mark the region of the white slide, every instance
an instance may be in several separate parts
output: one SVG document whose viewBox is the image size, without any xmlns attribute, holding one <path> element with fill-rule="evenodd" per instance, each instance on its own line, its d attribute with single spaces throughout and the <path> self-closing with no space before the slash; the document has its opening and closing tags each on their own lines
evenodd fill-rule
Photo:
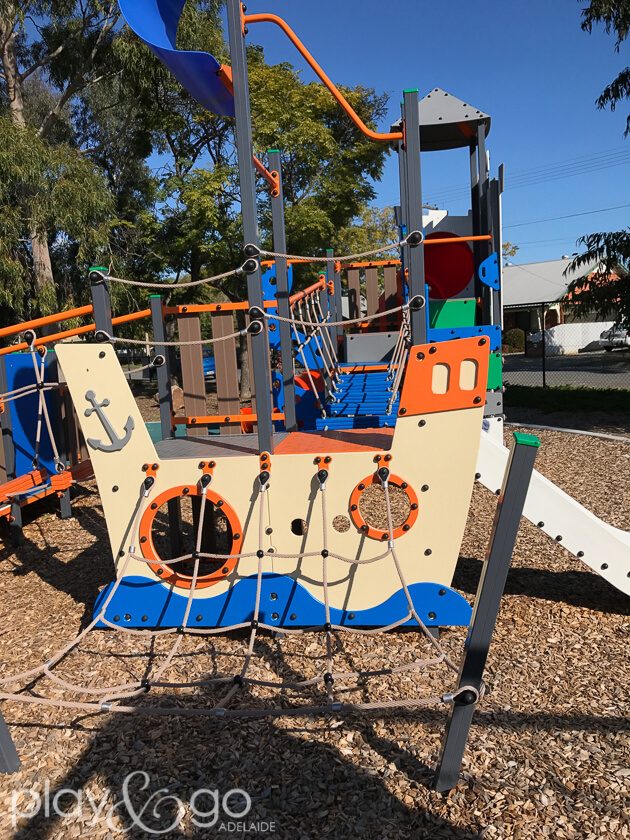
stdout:
<svg viewBox="0 0 630 840">
<path fill-rule="evenodd" d="M 553 483 L 538 472 L 534 470 L 527 495 L 523 515 L 553 539 L 619 590 L 630 596 L 630 533 L 614 527 L 601 520 Z M 487 432 L 482 432 L 477 469 L 480 482 L 494 493 L 501 487 L 510 451 Z"/>
</svg>

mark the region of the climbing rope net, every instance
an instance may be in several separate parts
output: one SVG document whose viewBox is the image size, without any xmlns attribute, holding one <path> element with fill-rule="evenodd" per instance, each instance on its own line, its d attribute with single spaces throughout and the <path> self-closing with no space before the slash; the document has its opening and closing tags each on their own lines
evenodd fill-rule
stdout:
<svg viewBox="0 0 630 840">
<path fill-rule="evenodd" d="M 442 642 L 435 637 L 419 617 L 397 556 L 390 483 L 386 474 L 380 480 L 387 532 L 386 549 L 373 558 L 346 557 L 330 551 L 326 494 L 328 475 L 324 469 L 318 473 L 322 525 L 321 550 L 285 555 L 274 553 L 274 559 L 294 561 L 296 576 L 305 561 L 320 564 L 324 614 L 324 625 L 307 630 L 269 625 L 262 620 L 261 595 L 269 560 L 264 548 L 267 478 L 261 473 L 257 492 L 247 522 L 258 522 L 258 550 L 249 553 L 221 554 L 202 551 L 205 518 L 217 514 L 206 498 L 211 475 L 204 475 L 200 481 L 200 503 L 193 551 L 160 563 L 166 567 L 193 566 L 183 617 L 176 628 L 135 629 L 109 621 L 106 613 L 122 582 L 131 560 L 154 565 L 133 546 L 144 502 L 154 490 L 154 480 L 145 477 L 119 550 L 117 577 L 92 620 L 69 642 L 35 667 L 0 679 L 0 699 L 93 712 L 200 715 L 215 717 L 249 717 L 334 713 L 357 710 L 412 709 L 433 704 L 453 702 L 462 691 L 471 692 L 477 701 L 481 692 L 472 685 L 408 698 L 365 700 L 366 681 L 380 678 L 390 685 L 396 677 L 406 682 L 414 674 L 426 675 L 432 669 L 445 668 L 455 686 L 459 667 Z M 261 329 L 263 319 L 289 322 L 295 341 L 295 355 L 304 368 L 314 393 L 319 394 L 308 358 L 315 358 L 329 400 L 334 403 L 340 377 L 332 329 L 401 314 L 401 326 L 387 374 L 391 411 L 401 380 L 410 343 L 410 304 L 351 320 L 335 322 L 324 310 L 317 290 L 301 296 L 291 305 L 289 319 L 274 312 L 263 312 L 260 321 L 251 321 L 246 330 L 199 341 L 161 341 L 153 346 L 211 344 Z M 406 602 L 406 613 L 388 626 L 360 629 L 331 622 L 329 562 L 332 558 L 350 567 L 389 561 L 394 569 Z M 192 626 L 191 616 L 202 562 L 225 563 L 228 559 L 238 561 L 228 580 L 233 584 L 239 581 L 238 560 L 256 557 L 256 584 L 250 621 L 211 629 Z M 62 665 L 86 649 L 95 629 L 103 627 L 148 643 L 149 649 L 133 678 L 107 685 L 106 674 L 94 665 L 87 671 L 93 679 L 76 681 L 59 673 Z M 342 640 L 350 635 L 365 637 L 389 632 L 411 624 L 423 646 L 422 655 L 413 656 L 402 665 L 390 666 L 391 641 L 382 665 L 362 669 L 351 667 Z M 45 352 L 30 342 L 36 383 L 0 396 L 6 402 L 39 393 L 34 467 L 38 460 L 42 427 L 47 427 L 58 472 L 66 471 L 57 449 L 44 393 L 60 384 L 45 381 Z M 286 641 L 308 633 L 316 638 L 324 634 L 321 655 L 314 656 L 308 668 L 315 672 L 302 674 L 291 667 L 288 679 L 263 637 L 265 631 L 276 642 L 281 636 Z M 175 679 L 178 662 L 192 656 L 184 641 L 201 637 L 204 644 L 194 652 L 203 662 L 205 674 L 198 678 Z M 220 657 L 214 648 L 218 636 L 231 637 L 235 647 L 226 661 L 238 655 L 239 668 L 219 668 Z M 188 704 L 180 696 L 174 704 L 172 693 L 176 689 L 204 693 L 204 704 Z M 143 344 L 147 342 L 100 333 L 98 338 L 116 343 Z M 263 689 L 274 691 L 274 703 L 262 705 L 254 693 Z M 382 252 L 382 248 L 341 258 L 349 261 Z M 295 694 L 307 695 L 307 702 L 293 703 Z M 147 367 L 163 365 L 163 357 L 157 356 Z M 166 650 L 155 652 L 162 638 L 167 642 Z M 246 706 L 247 698 L 258 700 L 258 705 Z M 413 646 L 405 643 L 408 658 Z M 262 251 L 271 256 L 291 256 Z M 347 666 L 337 665 L 342 657 Z M 150 692 L 155 702 L 146 700 Z M 136 285 L 153 285 L 132 281 Z"/>
<path fill-rule="evenodd" d="M 278 663 L 270 653 L 268 643 L 261 644 L 263 631 L 278 636 L 296 637 L 310 632 L 302 629 L 278 628 L 263 622 L 261 607 L 262 583 L 269 557 L 263 548 L 269 474 L 260 473 L 258 491 L 252 505 L 251 527 L 257 528 L 259 548 L 255 552 L 230 555 L 202 552 L 204 522 L 209 508 L 207 493 L 212 477 L 204 473 L 200 481 L 200 504 L 194 551 L 162 562 L 171 567 L 184 563 L 193 565 L 186 606 L 179 626 L 160 629 L 133 629 L 113 623 L 106 617 L 107 609 L 119 587 L 131 559 L 145 563 L 153 563 L 137 552 L 133 544 L 144 500 L 150 498 L 155 482 L 147 476 L 139 488 L 138 499 L 126 528 L 122 543 L 124 558 L 116 580 L 92 621 L 73 639 L 37 667 L 0 679 L 0 700 L 65 708 L 85 712 L 115 712 L 124 714 L 193 715 L 216 717 L 255 717 L 407 709 L 453 702 L 462 691 L 472 691 L 476 702 L 481 694 L 473 685 L 431 695 L 367 701 L 346 700 L 345 696 L 364 689 L 369 678 L 407 677 L 441 665 L 454 681 L 459 668 L 441 642 L 431 634 L 416 610 L 396 552 L 388 470 L 382 474 L 381 481 L 389 537 L 385 551 L 370 559 L 347 558 L 328 549 L 327 470 L 318 473 L 322 520 L 321 551 L 273 556 L 296 561 L 296 571 L 306 559 L 320 563 L 325 619 L 323 626 L 311 629 L 324 635 L 322 653 L 314 660 L 322 663 L 313 675 L 300 675 L 292 668 L 290 679 L 278 678 Z M 331 621 L 329 562 L 333 558 L 352 565 L 378 562 L 391 558 L 406 601 L 406 614 L 387 626 L 370 629 L 350 628 Z M 256 587 L 249 621 L 214 629 L 190 626 L 194 597 L 203 559 L 224 563 L 228 558 L 239 559 L 257 557 Z M 152 647 L 159 637 L 175 636 L 157 664 L 154 648 L 143 663 L 141 676 L 107 686 L 104 672 L 91 665 L 92 682 L 76 681 L 58 673 L 60 665 L 87 644 L 89 636 L 97 626 L 149 641 Z M 415 656 L 402 665 L 362 669 L 337 668 L 336 662 L 343 653 L 342 637 L 348 634 L 368 636 L 394 630 L 413 621 L 424 646 L 424 656 Z M 169 676 L 178 657 L 191 657 L 184 649 L 184 639 L 204 637 L 209 641 L 219 634 L 230 634 L 242 632 L 238 641 L 240 666 L 228 673 L 218 669 L 197 679 L 177 680 Z M 171 693 L 176 689 L 204 691 L 204 705 L 189 705 L 179 698 L 174 704 Z M 245 703 L 256 689 L 272 689 L 277 699 L 273 704 L 249 706 Z M 196 650 L 205 666 L 219 659 L 210 644 Z M 310 694 L 310 702 L 295 705 L 295 694 Z M 256 674 L 251 673 L 255 659 L 259 666 Z M 156 698 L 154 703 L 145 699 L 149 693 Z M 207 693 L 212 688 L 217 693 L 212 697 Z"/>
</svg>

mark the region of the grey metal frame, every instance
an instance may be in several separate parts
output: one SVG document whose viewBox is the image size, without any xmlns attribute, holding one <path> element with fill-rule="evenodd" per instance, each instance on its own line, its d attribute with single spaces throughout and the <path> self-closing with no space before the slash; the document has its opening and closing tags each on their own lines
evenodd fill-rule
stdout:
<svg viewBox="0 0 630 840">
<path fill-rule="evenodd" d="M 458 677 L 458 689 L 470 686 L 481 691 L 482 679 L 506 581 L 539 444 L 535 436 L 514 434 L 515 442 L 511 452 L 497 506 L 489 547 L 478 586 L 465 654 Z M 447 791 L 453 788 L 457 783 L 476 703 L 463 695 L 453 703 L 437 769 L 435 786 L 438 791 Z"/>
<path fill-rule="evenodd" d="M 97 269 L 91 269 L 89 274 L 92 300 L 96 330 L 105 332 L 109 335 L 113 334 L 112 314 L 111 307 L 111 301 L 108 283 L 102 271 Z"/>
<path fill-rule="evenodd" d="M 7 774 L 12 774 L 19 771 L 21 764 L 20 759 L 8 727 L 0 711 L 0 773 Z"/>
<path fill-rule="evenodd" d="M 285 321 L 278 321 L 279 326 L 284 396 L 285 427 L 287 431 L 297 431 L 295 401 L 294 364 L 291 325 Z M 286 235 L 281 158 L 280 150 L 268 150 L 268 162 L 271 169 L 278 174 L 278 196 L 271 196 L 273 248 L 276 253 L 286 253 Z M 283 318 L 290 318 L 290 313 L 287 258 L 283 257 L 276 257 L 276 299 L 278 303 L 278 314 Z"/>
<path fill-rule="evenodd" d="M 419 103 L 417 90 L 406 90 L 403 96 L 403 124 L 405 128 L 405 143 L 401 146 L 404 157 L 403 170 L 405 178 L 406 192 L 405 198 L 406 210 L 407 233 L 423 230 L 422 207 L 421 170 L 420 162 L 421 144 L 419 124 Z M 410 299 L 420 296 L 425 300 L 426 292 L 424 261 L 424 250 L 422 245 L 412 247 L 405 245 L 402 250 L 405 256 L 404 263 L 409 272 L 408 282 Z M 425 308 L 418 309 L 412 309 L 410 315 L 412 341 L 414 345 L 427 343 L 427 325 Z"/>
<path fill-rule="evenodd" d="M 239 173 L 244 243 L 259 246 L 255 176 L 252 161 L 253 152 L 251 118 L 246 48 L 242 29 L 240 0 L 227 0 L 227 14 L 236 122 L 236 143 Z M 271 417 L 272 407 L 269 372 L 269 350 L 266 330 L 262 321 L 263 329 L 257 334 L 252 334 L 252 357 L 250 361 L 256 395 L 258 444 L 261 451 L 273 452 L 273 425 Z M 249 306 L 264 311 L 260 263 L 255 272 L 248 275 L 247 280 Z"/>
<path fill-rule="evenodd" d="M 340 322 L 342 318 L 341 283 L 341 273 L 335 270 L 335 263 L 329 260 L 334 257 L 334 249 L 327 249 L 326 255 L 329 259 L 326 268 L 326 275 L 327 283 L 331 285 L 333 290 L 332 296 L 328 294 L 329 309 L 331 316 L 331 320 L 335 322 Z M 333 344 L 337 350 L 340 341 L 343 337 L 344 333 L 342 325 L 331 329 L 334 339 Z"/>
<path fill-rule="evenodd" d="M 162 356 L 165 362 L 157 367 L 157 378 L 161 431 L 162 439 L 176 437 L 173 428 L 173 407 L 171 385 L 170 363 L 168 349 L 164 343 L 166 339 L 166 335 L 161 295 L 151 295 L 149 299 L 154 339 L 154 348 L 155 356 Z M 179 498 L 168 500 L 169 539 L 172 556 L 180 556 L 182 547 L 181 534 L 181 508 Z"/>
</svg>

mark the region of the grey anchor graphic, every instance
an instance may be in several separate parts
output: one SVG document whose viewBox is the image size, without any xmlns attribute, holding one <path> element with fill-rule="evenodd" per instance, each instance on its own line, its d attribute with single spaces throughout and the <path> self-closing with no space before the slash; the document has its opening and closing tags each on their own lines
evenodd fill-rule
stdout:
<svg viewBox="0 0 630 840">
<path fill-rule="evenodd" d="M 94 391 L 90 390 L 85 393 L 85 399 L 91 403 L 92 407 L 85 410 L 84 415 L 89 418 L 93 413 L 97 414 L 111 442 L 107 444 L 99 440 L 91 438 L 87 439 L 87 442 L 93 449 L 104 452 L 114 452 L 122 450 L 130 440 L 131 434 L 135 426 L 133 418 L 129 416 L 124 427 L 124 437 L 119 437 L 115 432 L 109 420 L 103 410 L 110 405 L 110 401 L 106 398 L 99 404 Z"/>
</svg>

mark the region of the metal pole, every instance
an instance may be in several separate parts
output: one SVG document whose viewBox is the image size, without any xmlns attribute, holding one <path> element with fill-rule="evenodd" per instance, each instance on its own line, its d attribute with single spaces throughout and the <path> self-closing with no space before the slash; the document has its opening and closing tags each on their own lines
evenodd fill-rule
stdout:
<svg viewBox="0 0 630 840">
<path fill-rule="evenodd" d="M 4 456 L 3 463 L 4 479 L 8 481 L 16 478 L 16 451 L 13 433 L 13 426 L 11 414 L 11 405 L 5 406 L 5 411 L 0 413 L 0 428 L 2 436 L 2 444 Z M 22 524 L 22 509 L 19 502 L 14 497 L 11 502 L 11 509 L 9 523 L 9 528 L 11 540 L 11 544 L 16 547 L 23 543 Z M 3 357 L 0 361 L 0 393 L 6 393 L 9 389 L 7 371 L 7 359 Z"/>
<path fill-rule="evenodd" d="M 416 231 L 423 232 L 420 154 L 421 150 L 418 90 L 404 90 L 403 109 L 403 121 L 405 137 L 404 149 L 406 180 L 408 235 Z M 405 261 L 409 271 L 409 291 L 411 306 L 410 314 L 412 343 L 416 345 L 426 343 L 427 339 L 427 324 L 424 306 L 414 306 L 414 299 L 418 304 L 423 300 L 426 307 L 426 292 L 423 245 L 419 244 L 414 247 L 407 245 L 402 247 L 407 256 Z"/>
<path fill-rule="evenodd" d="M 543 388 L 547 388 L 546 373 L 546 337 L 545 320 L 546 316 L 545 307 L 544 303 L 541 307 L 541 320 L 542 342 L 542 368 Z"/>
<path fill-rule="evenodd" d="M 482 122 L 478 127 L 477 135 L 479 175 L 479 198 L 481 235 L 487 234 L 491 226 L 491 220 L 489 208 L 489 174 L 485 138 L 485 126 Z M 491 299 L 491 290 L 486 286 L 482 284 L 481 288 L 482 312 L 482 324 L 492 324 Z M 490 245 L 486 242 L 479 242 L 479 248 L 480 262 L 490 254 Z"/>
<path fill-rule="evenodd" d="M 113 336 L 113 330 L 111 304 L 108 281 L 106 279 L 108 268 L 101 266 L 94 266 L 89 268 L 89 276 L 91 287 L 91 294 L 94 313 L 94 320 L 96 327 L 96 334 L 101 331 Z"/>
<path fill-rule="evenodd" d="M 290 324 L 284 321 L 279 322 L 284 400 L 285 427 L 288 432 L 297 430 L 295 402 L 293 347 Z M 271 171 L 278 172 L 278 194 L 271 197 L 273 240 L 273 250 L 278 253 L 286 253 L 286 232 L 284 210 L 283 188 L 280 150 L 268 150 L 268 160 Z M 287 259 L 283 257 L 275 257 L 276 275 L 276 297 L 278 304 L 278 314 L 283 318 L 290 318 L 288 275 Z"/>
<path fill-rule="evenodd" d="M 507 467 L 494 521 L 491 539 L 477 591 L 471 624 L 466 644 L 466 650 L 458 678 L 458 694 L 453 704 L 436 773 L 436 790 L 447 791 L 456 786 L 475 706 L 475 693 L 465 688 L 469 686 L 481 692 L 483 674 L 507 578 L 520 521 L 540 441 L 535 436 L 515 433 L 515 442 Z"/>
<path fill-rule="evenodd" d="M 254 169 L 252 163 L 253 149 L 247 61 L 243 30 L 241 4 L 240 0 L 227 0 L 227 14 L 236 122 L 236 144 L 238 160 L 244 244 L 258 247 L 259 241 Z M 273 428 L 271 416 L 272 408 L 269 371 L 270 365 L 267 332 L 261 319 L 261 329 L 257 334 L 251 333 L 251 343 L 252 351 L 250 360 L 256 394 L 258 443 L 260 452 L 273 452 Z M 248 298 L 250 309 L 254 308 L 262 315 L 264 308 L 260 265 L 257 259 L 257 269 L 247 276 Z"/>
<path fill-rule="evenodd" d="M 20 760 L 9 730 L 1 713 L 0 714 L 0 773 L 7 774 L 17 773 L 20 768 Z"/>
<path fill-rule="evenodd" d="M 157 378 L 162 440 L 175 437 L 175 433 L 173 425 L 173 410 L 170 369 L 168 347 L 163 343 L 166 339 L 162 305 L 162 299 L 160 295 L 150 295 L 150 305 L 154 342 L 155 360 L 162 359 L 164 363 L 157 365 Z M 181 528 L 181 508 L 179 498 L 168 500 L 169 540 L 173 558 L 182 554 Z"/>
</svg>

